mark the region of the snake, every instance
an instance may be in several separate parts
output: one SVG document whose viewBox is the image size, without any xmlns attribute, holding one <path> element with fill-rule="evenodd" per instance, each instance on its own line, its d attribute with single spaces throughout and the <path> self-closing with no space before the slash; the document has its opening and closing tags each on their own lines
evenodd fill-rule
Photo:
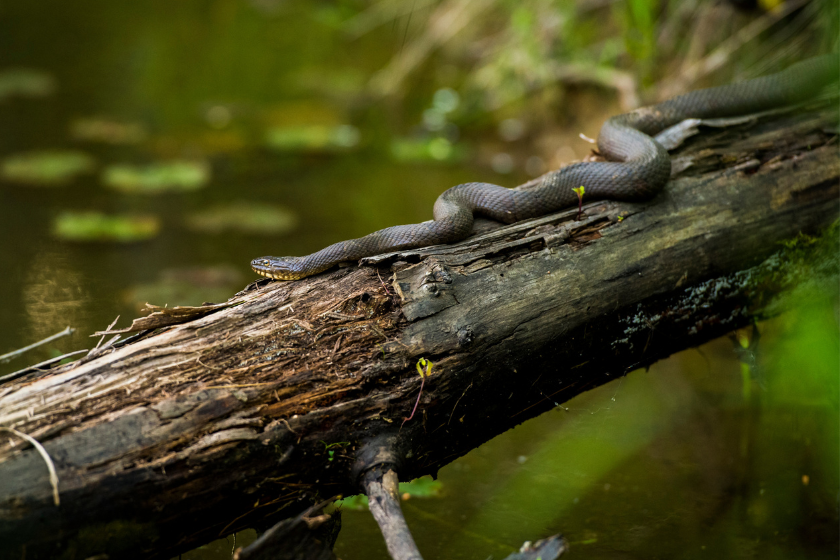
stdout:
<svg viewBox="0 0 840 560">
<path fill-rule="evenodd" d="M 671 161 L 667 150 L 652 136 L 689 118 L 706 119 L 731 117 L 760 112 L 803 102 L 827 85 L 837 80 L 840 73 L 840 55 L 834 53 L 803 60 L 777 73 L 732 84 L 693 91 L 660 103 L 608 118 L 602 126 L 597 141 L 598 152 L 608 161 L 577 162 L 547 173 L 531 182 L 527 190 L 512 189 L 493 184 L 476 182 L 460 184 L 443 192 L 434 203 L 432 220 L 416 224 L 391 226 L 359 238 L 339 242 L 304 257 L 261 257 L 251 261 L 251 267 L 258 275 L 278 280 L 296 280 L 323 272 L 338 264 L 384 253 L 426 246 L 453 243 L 464 239 L 472 233 L 474 216 L 478 215 L 507 224 L 552 213 L 579 204 L 578 194 L 573 190 L 581 186 L 588 200 L 642 201 L 652 198 L 664 188 L 671 175 Z"/>
</svg>

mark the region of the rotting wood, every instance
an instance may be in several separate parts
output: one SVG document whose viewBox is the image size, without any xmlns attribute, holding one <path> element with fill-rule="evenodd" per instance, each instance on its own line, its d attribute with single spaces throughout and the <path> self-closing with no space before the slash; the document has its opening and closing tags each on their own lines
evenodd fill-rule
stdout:
<svg viewBox="0 0 840 560">
<path fill-rule="evenodd" d="M 815 235 L 838 219 L 837 114 L 834 109 L 777 117 L 753 126 L 711 132 L 693 140 L 675 157 L 693 161 L 655 200 L 640 204 L 605 202 L 585 204 L 583 220 L 573 221 L 578 208 L 484 233 L 456 245 L 401 252 L 368 260 L 366 264 L 291 283 L 261 283 L 214 309 L 179 310 L 177 320 L 126 344 L 118 343 L 71 364 L 0 385 L 0 423 L 40 440 L 58 469 L 61 506 L 54 506 L 46 467 L 35 450 L 18 442 L 0 441 L 0 534 L 3 558 L 82 558 L 104 553 L 119 558 L 167 558 L 218 537 L 296 515 L 320 497 L 359 492 L 353 468 L 359 445 L 376 435 L 389 434 L 402 461 L 399 471 L 404 479 L 429 474 L 497 434 L 584 391 L 683 348 L 701 343 L 780 310 L 777 295 L 805 279 L 837 283 L 836 237 L 786 250 L 781 243 L 803 233 Z M 435 364 L 414 419 L 402 426 L 421 385 L 414 364 L 423 356 Z M 800 265 L 809 254 L 819 263 L 806 270 Z"/>
</svg>

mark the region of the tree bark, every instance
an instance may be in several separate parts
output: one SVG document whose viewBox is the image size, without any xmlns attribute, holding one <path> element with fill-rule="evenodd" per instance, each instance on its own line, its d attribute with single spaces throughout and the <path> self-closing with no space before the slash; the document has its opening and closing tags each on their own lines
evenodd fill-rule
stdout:
<svg viewBox="0 0 840 560">
<path fill-rule="evenodd" d="M 358 451 L 373 437 L 387 438 L 403 479 L 429 474 L 496 435 L 580 393 L 685 348 L 694 346 L 783 309 L 779 295 L 806 279 L 837 286 L 837 232 L 782 245 L 801 234 L 816 235 L 838 219 L 837 113 L 833 108 L 773 118 L 755 124 L 705 134 L 676 154 L 675 168 L 691 162 L 656 199 L 644 203 L 592 202 L 579 222 L 576 209 L 496 229 L 456 244 L 366 259 L 364 264 L 296 282 L 261 282 L 221 305 L 158 311 L 136 328 L 147 328 L 139 339 L 98 349 L 82 360 L 0 385 L 0 424 L 30 435 L 42 443 L 57 468 L 61 505 L 55 506 L 44 458 L 26 442 L 10 435 L 0 440 L 0 538 L 3 558 L 86 558 L 100 553 L 121 558 L 167 558 L 218 537 L 299 514 L 320 497 L 359 492 L 360 476 L 378 461 Z M 433 362 L 416 414 L 407 422 L 422 382 L 415 366 L 421 357 Z"/>
</svg>

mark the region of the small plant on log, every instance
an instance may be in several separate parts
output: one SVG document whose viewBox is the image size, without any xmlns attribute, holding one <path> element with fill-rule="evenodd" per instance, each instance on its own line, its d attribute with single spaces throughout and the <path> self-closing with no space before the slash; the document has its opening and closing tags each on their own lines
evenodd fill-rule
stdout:
<svg viewBox="0 0 840 560">
<path fill-rule="evenodd" d="M 577 188 L 572 188 L 573 192 L 575 192 L 578 197 L 579 202 L 578 213 L 576 218 L 576 222 L 580 220 L 582 212 L 582 200 L 585 190 L 584 186 L 582 185 Z"/>
<path fill-rule="evenodd" d="M 416 364 L 416 368 L 421 378 L 421 384 L 417 399 L 409 417 L 404 417 L 401 427 L 408 421 L 412 419 L 418 407 L 423 390 L 426 377 L 430 376 L 433 365 L 433 363 L 424 358 L 420 358 Z"/>
<path fill-rule="evenodd" d="M 338 447 L 345 447 L 351 444 L 348 442 L 339 442 L 328 444 L 321 439 L 321 443 L 323 443 L 328 454 L 328 461 L 334 461 L 334 456 L 335 450 L 331 448 Z"/>
</svg>

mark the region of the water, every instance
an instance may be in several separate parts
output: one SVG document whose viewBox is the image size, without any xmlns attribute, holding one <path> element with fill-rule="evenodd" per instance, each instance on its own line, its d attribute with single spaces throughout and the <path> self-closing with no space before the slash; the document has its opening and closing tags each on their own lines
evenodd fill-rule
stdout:
<svg viewBox="0 0 840 560">
<path fill-rule="evenodd" d="M 732 357 L 732 342 L 722 339 L 677 355 L 580 396 L 500 436 L 440 471 L 441 498 L 412 498 L 404 503 L 405 514 L 424 558 L 504 558 L 523 542 L 562 532 L 570 541 L 573 553 L 592 558 L 638 557 L 643 558 L 832 558 L 837 556 L 838 439 L 836 362 L 820 361 L 837 350 L 836 317 L 831 309 L 796 314 L 761 325 L 766 345 L 760 362 L 768 389 L 761 390 L 750 381 L 751 391 L 745 394 L 740 363 Z M 345 511 L 336 553 L 344 560 L 388 558 L 368 511 Z M 821 388 L 811 382 L 834 378 Z M 371 541 L 379 545 L 370 553 Z"/>
<path fill-rule="evenodd" d="M 403 98 L 372 98 L 363 87 L 404 46 L 406 34 L 388 25 L 351 40 L 339 24 L 360 9 L 355 3 L 296 4 L 272 0 L 117 4 L 96 0 L 71 3 L 46 0 L 5 5 L 0 8 L 0 161 L 32 150 L 77 150 L 93 158 L 95 166 L 58 186 L 33 186 L 0 179 L 0 354 L 73 326 L 77 333 L 0 367 L 0 374 L 94 343 L 88 335 L 121 316 L 118 326 L 126 326 L 145 302 L 172 305 L 224 300 L 252 279 L 247 261 L 263 254 L 301 254 L 390 225 L 428 220 L 435 197 L 447 187 L 468 180 L 514 185 L 539 170 L 524 139 L 515 114 L 499 115 L 499 131 L 489 117 L 466 112 L 445 88 L 459 89 L 459 71 L 435 66 Z M 744 371 L 727 338 L 678 355 L 585 394 L 502 435 L 440 471 L 440 495 L 406 500 L 405 513 L 425 558 L 502 558 L 526 541 L 563 531 L 577 554 L 593 558 L 638 557 L 707 557 L 832 558 L 838 555 L 838 329 L 835 293 L 819 305 L 797 305 L 798 312 L 762 325 L 761 371 Z M 55 220 L 67 210 L 153 216 L 161 231 L 149 240 L 127 243 L 66 241 L 53 234 Z M 197 189 L 153 194 L 123 193 L 103 186 L 113 165 L 144 166 L 175 161 L 208 166 L 211 178 Z M 388 558 L 369 512 L 346 508 L 336 552 L 343 560 Z M 194 225 L 195 215 L 239 204 L 280 209 L 267 230 L 232 219 L 236 227 L 214 233 Z M 554 136 L 594 135 L 608 105 L 591 95 L 567 100 L 593 119 Z M 183 558 L 228 558 L 234 542 L 232 536 L 187 554 Z M 3 71 L 25 68 L 29 77 L 17 75 L 3 90 Z M 238 534 L 237 547 L 254 539 L 253 531 Z"/>
<path fill-rule="evenodd" d="M 0 353 L 23 346 L 72 325 L 77 334 L 26 356 L 29 362 L 90 345 L 88 334 L 105 328 L 119 314 L 124 327 L 146 301 L 160 305 L 195 304 L 229 297 L 254 277 L 247 266 L 251 258 L 267 254 L 305 254 L 333 242 L 391 225 L 431 219 L 431 206 L 442 189 L 466 180 L 493 180 L 516 184 L 523 176 L 500 177 L 489 169 L 434 162 L 402 163 L 391 156 L 391 140 L 408 136 L 421 124 L 423 107 L 432 104 L 434 89 L 421 91 L 395 108 L 365 99 L 364 82 L 394 52 L 397 36 L 388 29 L 349 43 L 329 21 L 342 16 L 343 5 L 306 8 L 270 3 L 257 7 L 241 2 L 184 2 L 172 7 L 144 1 L 120 8 L 103 1 L 88 1 L 71 7 L 56 1 L 5 6 L 0 23 L 0 70 L 21 68 L 41 73 L 54 82 L 54 92 L 45 96 L 10 95 L 0 99 L 0 158 L 37 150 L 81 150 L 97 160 L 94 172 L 82 173 L 61 186 L 30 186 L 7 180 L 0 182 L 0 270 L 0 293 L 4 293 Z M 52 233 L 54 221 L 66 210 L 154 216 L 160 223 L 160 234 L 150 240 L 131 243 L 77 243 L 59 240 Z M 156 194 L 125 194 L 102 187 L 111 166 L 144 165 L 176 161 L 209 164 L 212 179 L 200 190 Z M 189 229 L 189 215 L 234 203 L 278 205 L 296 217 L 297 226 L 284 234 L 259 234 L 236 229 L 210 234 Z M 271 148 L 268 138 L 274 129 L 353 127 L 359 143 L 344 150 L 316 144 L 304 150 L 291 145 Z M 118 144 L 78 139 L 79 124 L 94 119 L 142 129 L 143 140 Z M 191 289 L 176 290 L 164 277 L 183 276 L 195 268 Z M 21 359 L 1 367 L 0 374 L 25 366 Z"/>
</svg>

